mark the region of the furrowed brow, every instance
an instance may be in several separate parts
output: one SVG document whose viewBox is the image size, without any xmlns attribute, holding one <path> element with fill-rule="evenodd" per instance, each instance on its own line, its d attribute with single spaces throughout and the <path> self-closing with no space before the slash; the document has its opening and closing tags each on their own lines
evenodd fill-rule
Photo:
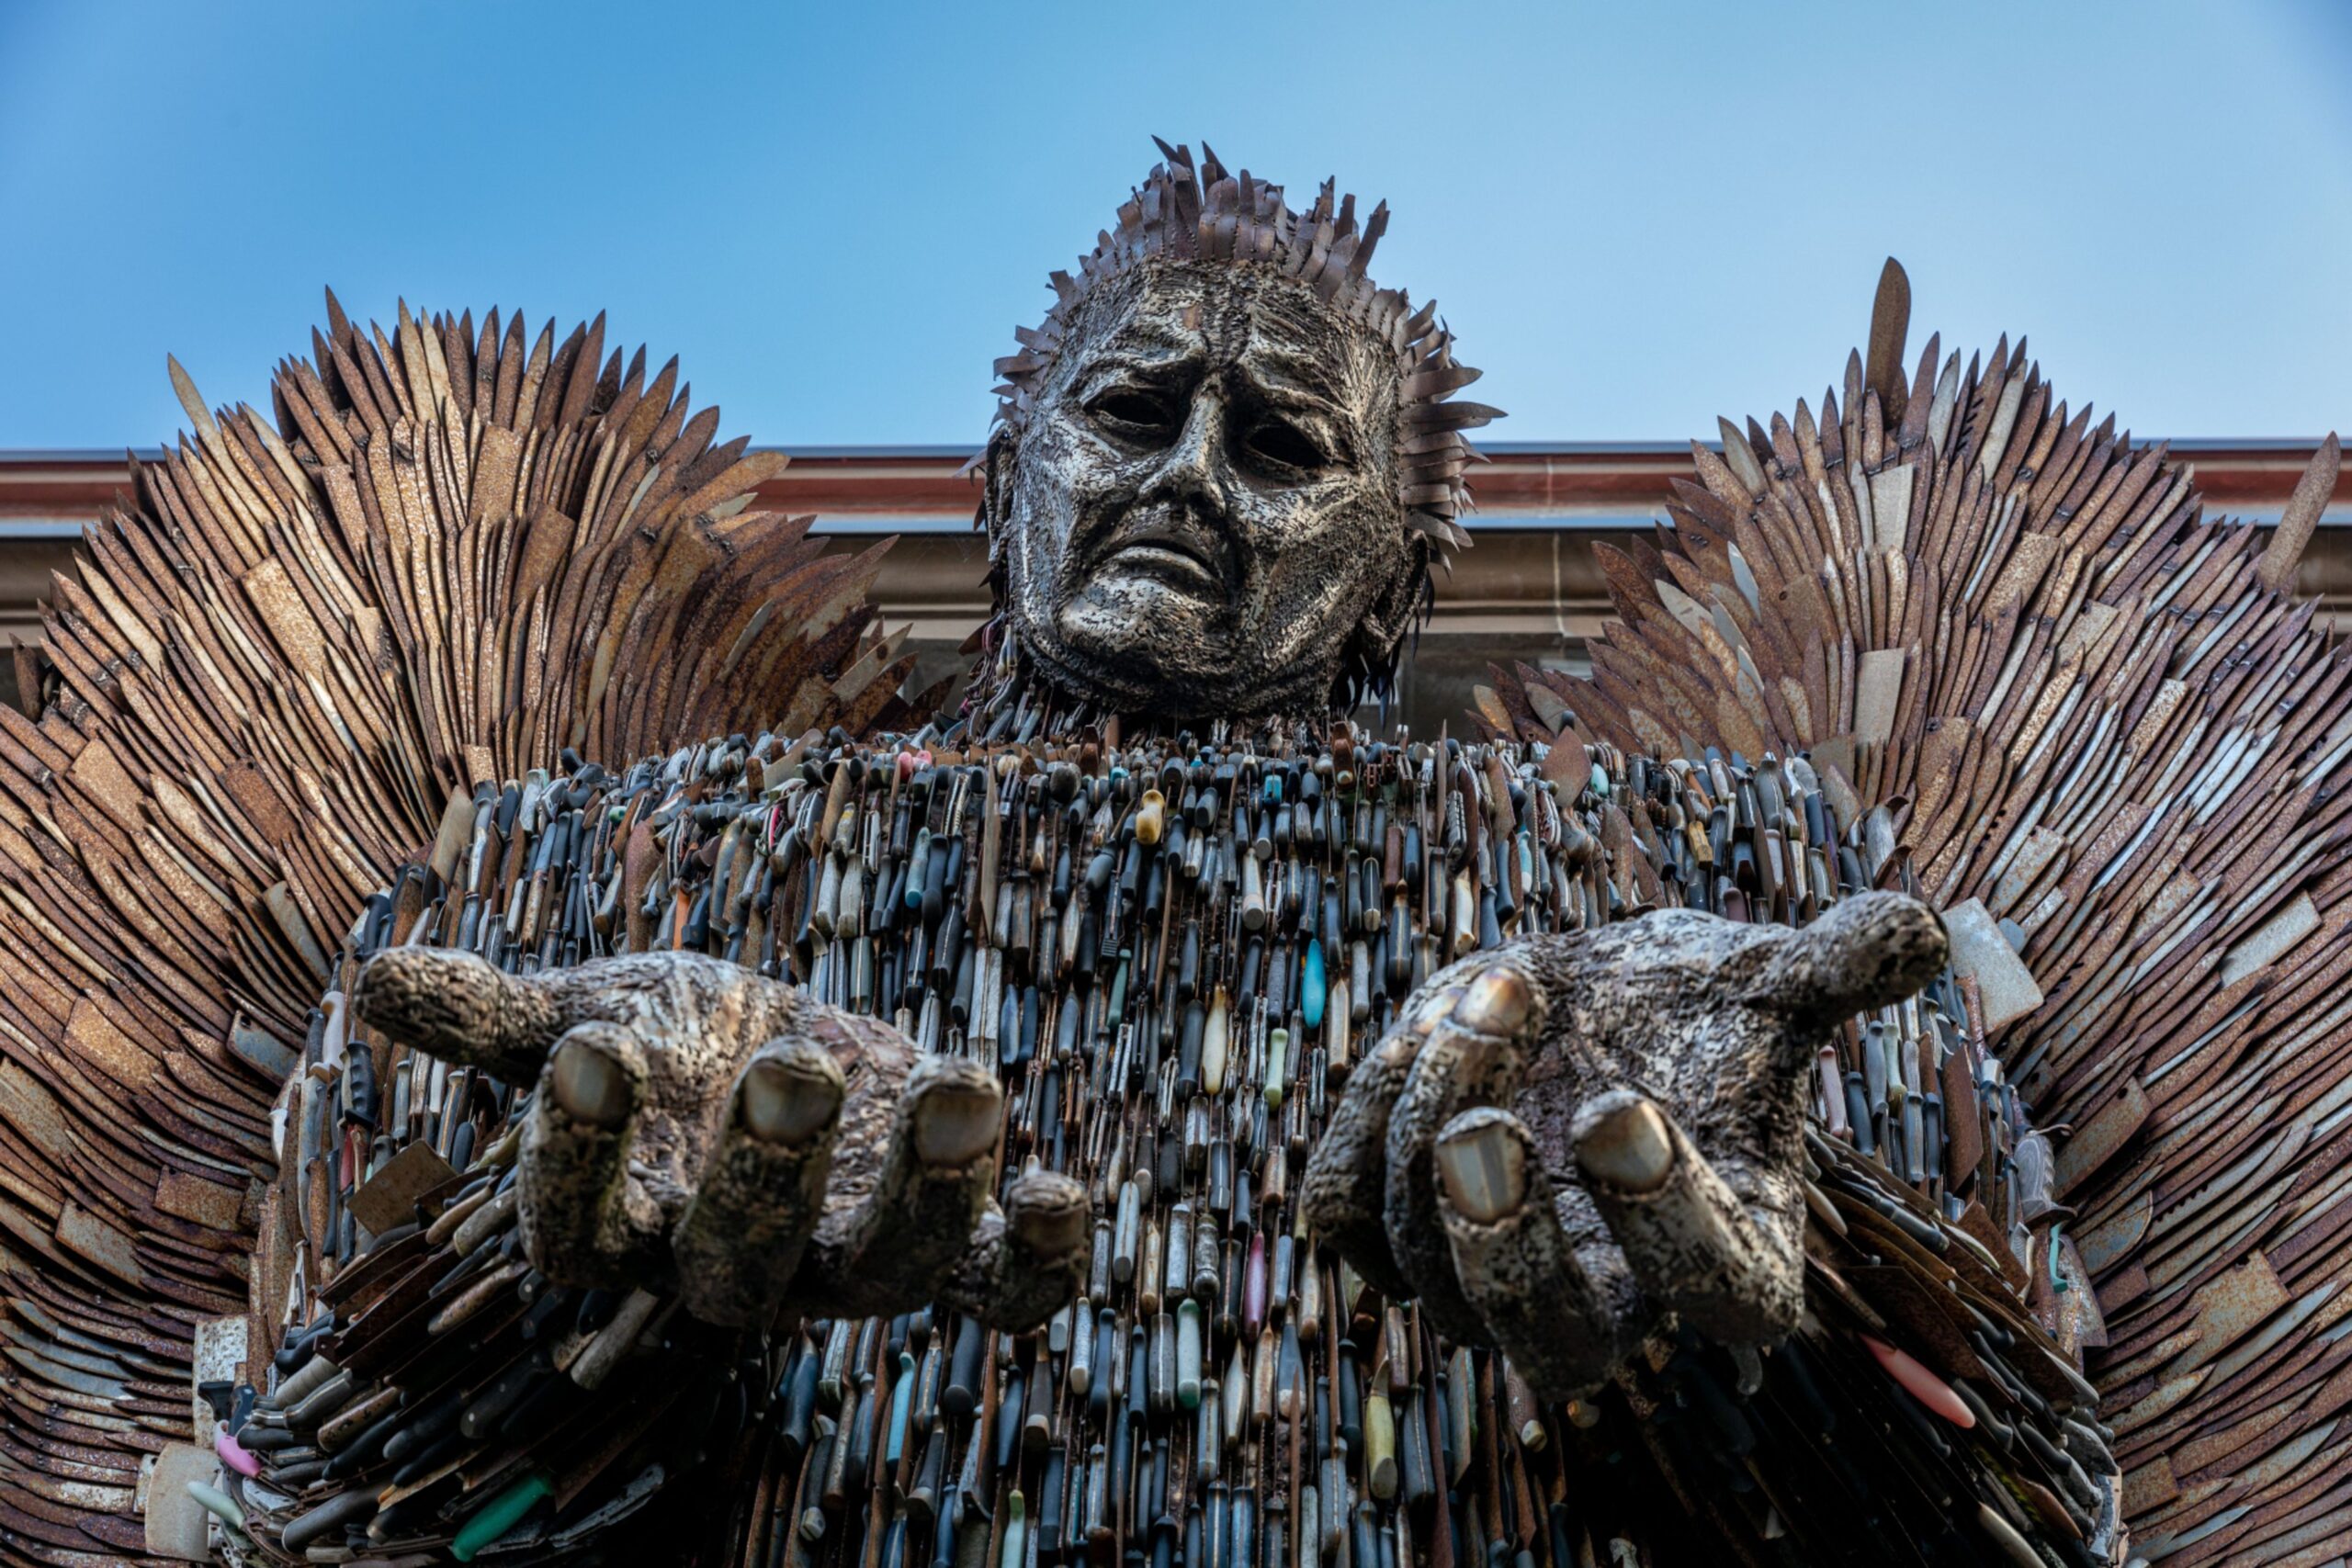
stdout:
<svg viewBox="0 0 2352 1568">
<path fill-rule="evenodd" d="M 1343 411 L 1346 401 L 1326 370 L 1314 357 L 1262 348 L 1259 353 L 1244 357 L 1239 368 L 1259 389 L 1277 400 L 1335 414 Z"/>
<path fill-rule="evenodd" d="M 1205 346 L 1196 338 L 1175 333 L 1154 322 L 1130 322 L 1113 334 L 1098 353 L 1089 357 L 1088 369 L 1102 365 L 1122 365 L 1145 369 L 1163 369 L 1203 358 Z"/>
</svg>

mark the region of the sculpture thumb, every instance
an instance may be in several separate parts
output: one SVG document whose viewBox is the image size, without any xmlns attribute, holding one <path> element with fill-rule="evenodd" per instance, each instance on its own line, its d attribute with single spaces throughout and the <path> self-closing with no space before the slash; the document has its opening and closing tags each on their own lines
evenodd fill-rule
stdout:
<svg viewBox="0 0 2352 1568">
<path fill-rule="evenodd" d="M 358 1018 L 396 1042 L 454 1063 L 482 1067 L 510 1083 L 533 1082 L 548 1049 L 561 1032 L 561 1021 L 543 985 L 504 974 L 477 954 L 406 945 L 379 953 L 362 969 L 354 1000 Z"/>
<path fill-rule="evenodd" d="M 1867 891 L 1843 900 L 1811 925 L 1792 933 L 1768 961 L 1746 996 L 1748 1003 L 1787 1015 L 1798 1034 L 1807 1040 L 1865 1010 L 1892 1003 L 1916 993 L 1934 978 L 1947 962 L 1949 944 L 1940 919 L 1926 904 L 1901 894 Z"/>
</svg>

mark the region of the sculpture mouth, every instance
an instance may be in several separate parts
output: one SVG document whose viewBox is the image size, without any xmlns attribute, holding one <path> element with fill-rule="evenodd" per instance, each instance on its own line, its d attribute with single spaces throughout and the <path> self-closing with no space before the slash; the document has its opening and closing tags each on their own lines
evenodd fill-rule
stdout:
<svg viewBox="0 0 2352 1568">
<path fill-rule="evenodd" d="M 1216 537 L 1197 529 L 1162 526 L 1142 529 L 1114 540 L 1102 556 L 1098 570 L 1148 577 L 1176 589 L 1212 598 L 1228 597 L 1237 574 L 1230 549 Z"/>
</svg>

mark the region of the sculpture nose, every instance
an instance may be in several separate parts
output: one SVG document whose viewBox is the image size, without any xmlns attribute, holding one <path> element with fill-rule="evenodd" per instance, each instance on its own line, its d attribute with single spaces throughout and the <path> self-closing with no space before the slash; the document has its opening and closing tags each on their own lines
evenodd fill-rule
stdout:
<svg viewBox="0 0 2352 1568">
<path fill-rule="evenodd" d="M 1223 515 L 1229 502 L 1229 466 L 1227 446 L 1227 422 L 1221 398 L 1205 387 L 1192 400 L 1183 426 L 1146 486 L 1140 499 L 1213 515 Z"/>
</svg>

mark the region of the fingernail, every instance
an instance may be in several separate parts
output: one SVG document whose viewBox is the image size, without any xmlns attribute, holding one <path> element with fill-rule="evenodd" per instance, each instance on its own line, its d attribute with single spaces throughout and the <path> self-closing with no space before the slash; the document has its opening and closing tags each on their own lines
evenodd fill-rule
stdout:
<svg viewBox="0 0 2352 1568">
<path fill-rule="evenodd" d="M 995 1148 L 999 1131 L 1001 1097 L 991 1089 L 942 1087 L 923 1094 L 914 1111 L 914 1142 L 917 1154 L 927 1165 L 961 1166 Z"/>
<path fill-rule="evenodd" d="M 1081 1198 L 1077 1201 L 1042 1201 L 1015 1205 L 1009 1221 L 1021 1246 L 1037 1253 L 1057 1257 L 1078 1250 L 1091 1232 L 1091 1216 Z"/>
<path fill-rule="evenodd" d="M 836 1080 L 781 1060 L 757 1059 L 745 1069 L 741 1098 L 742 1120 L 747 1130 L 763 1140 L 795 1145 L 807 1142 L 832 1121 L 842 1103 L 842 1085 Z"/>
<path fill-rule="evenodd" d="M 1605 1115 L 1592 1126 L 1577 1145 L 1578 1165 L 1589 1174 L 1614 1187 L 1635 1193 L 1652 1191 L 1666 1181 L 1675 1158 L 1672 1141 L 1666 1121 L 1655 1105 L 1645 1100 L 1636 1100 Z"/>
<path fill-rule="evenodd" d="M 620 1126 L 628 1118 L 630 1098 L 626 1068 L 610 1052 L 579 1039 L 567 1039 L 558 1045 L 553 1063 L 553 1089 L 559 1105 L 572 1117 L 607 1131 Z"/>
<path fill-rule="evenodd" d="M 1434 1154 L 1448 1201 L 1456 1212 L 1476 1224 L 1492 1224 L 1516 1213 L 1525 1201 L 1527 1185 L 1524 1147 L 1510 1127 L 1498 1118 L 1457 1123 L 1442 1134 Z"/>
<path fill-rule="evenodd" d="M 1533 1009 L 1533 992 L 1526 976 L 1514 968 L 1499 965 L 1480 975 L 1468 987 L 1453 1013 L 1457 1022 L 1469 1029 L 1490 1034 L 1513 1035 L 1524 1027 Z"/>
</svg>

